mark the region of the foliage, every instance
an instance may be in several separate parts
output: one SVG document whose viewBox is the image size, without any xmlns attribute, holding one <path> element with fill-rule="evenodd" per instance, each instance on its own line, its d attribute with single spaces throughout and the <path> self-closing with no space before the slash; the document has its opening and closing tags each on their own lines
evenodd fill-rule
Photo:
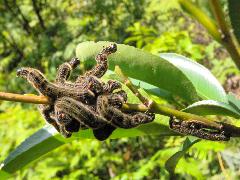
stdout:
<svg viewBox="0 0 240 180">
<path fill-rule="evenodd" d="M 150 97 L 162 104 L 168 104 L 162 98 L 166 99 L 179 109 L 194 101 L 198 98 L 219 100 L 219 102 L 207 101 L 199 102 L 188 107 L 195 113 L 199 111 L 207 112 L 201 109 L 207 106 L 213 114 L 221 113 L 227 115 L 239 114 L 239 102 L 231 96 L 221 99 L 214 99 L 213 96 L 205 97 L 198 94 L 204 92 L 204 88 L 198 87 L 197 80 L 202 77 L 196 73 L 201 69 L 198 63 L 194 68 L 195 72 L 188 72 L 187 65 L 181 65 L 181 59 L 176 55 L 172 60 L 166 52 L 172 52 L 184 55 L 201 63 L 212 70 L 213 73 L 223 84 L 229 74 L 238 74 L 238 71 L 221 45 L 213 41 L 209 36 L 206 30 L 196 22 L 183 13 L 177 1 L 172 0 L 167 3 L 163 0 L 123 0 L 113 1 L 109 0 L 103 1 L 98 0 L 84 1 L 70 0 L 64 1 L 4 0 L 0 5 L 0 83 L 1 91 L 24 93 L 33 93 L 34 91 L 20 79 L 15 77 L 15 71 L 18 67 L 27 66 L 36 67 L 46 73 L 49 79 L 53 79 L 55 75 L 57 66 L 74 55 L 77 44 L 89 40 L 93 41 L 105 40 L 132 45 L 156 55 L 145 54 L 138 50 L 132 49 L 135 60 L 142 62 L 138 74 L 130 71 L 126 65 L 123 69 L 131 77 L 135 78 L 134 82 L 137 86 L 141 80 L 156 86 L 140 83 L 141 87 L 148 92 Z M 25 168 L 15 173 L 12 179 L 46 179 L 50 178 L 59 179 L 110 179 L 167 179 L 169 175 L 165 168 L 165 163 L 174 153 L 178 152 L 185 138 L 177 137 L 144 136 L 99 142 L 95 140 L 79 139 L 80 135 L 76 135 L 77 140 L 72 139 L 65 145 L 48 153 Z M 176 166 L 176 177 L 188 179 L 196 178 L 213 177 L 223 178 L 216 153 L 220 152 L 227 165 L 233 169 L 229 168 L 230 173 L 233 177 L 239 175 L 233 171 L 237 171 L 240 163 L 228 157 L 238 150 L 238 138 L 226 143 L 203 141 L 196 143 L 180 160 Z M 25 139 L 44 125 L 44 121 L 39 114 L 34 106 L 2 102 L 0 106 L 0 114 L 1 162 Z M 142 64 L 152 56 L 156 57 L 157 66 L 163 66 L 153 79 L 145 79 L 140 76 L 141 71 L 152 76 L 150 69 L 144 69 Z M 220 93 L 218 97 L 226 96 L 218 82 L 215 83 L 202 79 L 202 86 L 205 82 L 217 92 L 208 93 L 214 95 Z M 186 93 L 184 102 L 176 98 L 166 98 L 170 91 L 171 96 Z M 198 1 L 208 16 L 212 17 L 208 4 Z M 175 77 L 181 78 L 173 82 L 168 72 L 163 70 L 169 65 Z M 190 85 L 187 89 L 179 90 L 177 84 L 182 80 Z M 126 57 L 121 59 L 118 55 L 116 64 L 121 65 L 127 64 Z M 77 53 L 83 55 L 88 56 L 88 50 L 80 48 Z M 193 100 L 189 101 L 187 91 L 195 91 Z M 77 73 L 81 72 L 90 67 L 91 63 L 86 63 Z M 180 62 L 180 66 L 173 66 L 170 61 L 176 61 Z M 131 96 L 130 100 L 135 103 L 137 97 Z M 227 120 L 239 125 L 232 117 Z M 98 51 L 100 47 L 94 47 L 90 50 Z M 168 120 L 161 116 L 157 120 Z M 167 77 L 168 84 L 162 80 Z M 143 65 L 148 68 L 150 62 Z M 113 63 L 109 66 L 113 71 Z M 158 93 L 152 93 L 157 88 Z M 115 75 L 108 75 L 112 78 Z M 89 56 L 94 56 L 93 52 Z M 168 90 L 167 94 L 164 90 Z"/>
<path fill-rule="evenodd" d="M 236 36 L 236 37 L 240 43 L 240 22 L 239 17 L 240 19 L 239 13 L 235 13 L 238 11 L 236 10 L 240 8 L 240 4 L 235 0 L 228 0 L 229 16 L 231 20 L 232 25 L 234 33 Z"/>
</svg>

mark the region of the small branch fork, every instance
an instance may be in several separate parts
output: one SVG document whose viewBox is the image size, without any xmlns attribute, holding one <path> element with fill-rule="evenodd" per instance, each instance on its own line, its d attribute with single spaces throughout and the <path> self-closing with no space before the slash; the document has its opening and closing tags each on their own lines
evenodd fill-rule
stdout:
<svg viewBox="0 0 240 180">
<path fill-rule="evenodd" d="M 159 104 L 152 100 L 149 100 L 143 96 L 128 78 L 128 77 L 124 75 L 121 69 L 117 66 L 116 65 L 115 71 L 117 75 L 121 78 L 121 82 L 125 84 L 135 95 L 142 103 L 143 104 L 133 104 L 127 103 L 123 105 L 123 109 L 126 110 L 134 110 L 138 111 L 145 112 L 147 111 L 172 117 L 173 116 L 184 121 L 190 121 L 192 120 L 200 122 L 207 125 L 212 128 L 217 129 L 224 127 L 225 131 L 229 132 L 231 135 L 231 137 L 240 137 L 240 128 L 226 123 L 219 123 L 204 117 L 193 114 L 180 111 Z M 27 94 L 23 95 L 11 93 L 0 92 L 0 100 L 28 103 L 39 104 L 47 104 L 49 103 L 49 99 L 47 97 L 43 96 L 39 96 L 31 94 Z"/>
<path fill-rule="evenodd" d="M 216 129 L 223 129 L 233 137 L 240 137 L 240 128 L 226 123 L 222 123 L 216 122 L 207 118 L 193 114 L 180 111 L 161 105 L 152 100 L 149 100 L 143 96 L 127 77 L 122 71 L 119 66 L 115 66 L 115 73 L 121 78 L 120 81 L 128 87 L 143 104 L 134 104 L 136 105 L 130 104 L 124 104 L 123 108 L 131 110 L 146 111 L 147 111 L 168 116 L 172 117 L 173 116 L 184 121 L 193 121 L 199 122 L 208 126 L 209 127 Z"/>
</svg>

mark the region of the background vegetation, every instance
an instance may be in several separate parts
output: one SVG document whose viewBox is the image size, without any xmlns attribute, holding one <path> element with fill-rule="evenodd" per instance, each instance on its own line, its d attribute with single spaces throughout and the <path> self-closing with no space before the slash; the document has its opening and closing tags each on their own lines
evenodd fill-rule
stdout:
<svg viewBox="0 0 240 180">
<path fill-rule="evenodd" d="M 54 80 L 57 66 L 75 55 L 75 48 L 78 43 L 89 40 L 93 41 L 105 40 L 132 45 L 155 54 L 162 52 L 175 52 L 191 58 L 209 68 L 222 84 L 226 84 L 226 80 L 231 76 L 239 74 L 232 60 L 225 49 L 216 41 L 212 39 L 207 31 L 195 20 L 185 14 L 177 2 L 173 0 L 119 0 L 115 1 L 109 0 L 102 1 L 98 0 L 81 1 L 73 0 L 44 1 L 24 0 L 0 0 L 0 91 L 23 93 L 36 93 L 24 80 L 16 77 L 16 69 L 23 66 L 36 67 L 45 73 L 49 79 Z M 165 161 L 180 148 L 185 138 L 181 137 L 172 137 L 144 136 L 133 138 L 125 138 L 100 142 L 96 140 L 78 140 L 67 144 L 49 153 L 36 162 L 31 164 L 26 168 L 14 174 L 13 179 L 90 179 L 164 179 L 170 177 L 164 166 Z M 203 179 L 208 178 L 217 179 L 227 177 L 239 177 L 240 160 L 237 154 L 239 153 L 238 138 L 225 143 L 202 141 L 194 145 L 186 155 L 179 162 L 176 169 L 179 178 L 192 178 Z M 45 124 L 43 119 L 38 112 L 35 105 L 4 102 L 0 101 L 0 161 L 3 161 L 12 150 L 30 135 Z M 195 1 L 208 16 L 213 17 L 209 8 L 207 1 Z M 227 12 L 227 2 L 222 1 L 225 12 Z M 224 162 L 224 167 L 220 167 Z"/>
</svg>

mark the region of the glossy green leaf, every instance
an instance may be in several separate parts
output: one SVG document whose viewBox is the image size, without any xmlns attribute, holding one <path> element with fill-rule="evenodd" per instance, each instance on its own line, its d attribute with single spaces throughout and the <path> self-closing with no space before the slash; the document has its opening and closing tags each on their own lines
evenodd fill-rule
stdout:
<svg viewBox="0 0 240 180">
<path fill-rule="evenodd" d="M 197 63 L 183 56 L 173 53 L 161 53 L 160 56 L 164 59 L 165 59 L 174 65 L 179 69 L 190 79 L 196 90 L 199 96 L 204 99 L 210 99 L 222 102 L 226 102 L 227 104 L 227 96 L 223 88 L 217 79 L 213 76 L 209 70 L 200 64 Z"/>
<path fill-rule="evenodd" d="M 228 4 L 229 14 L 230 19 L 233 29 L 233 31 L 235 35 L 238 40 L 239 44 L 240 42 L 240 12 L 239 14 L 240 6 L 240 1 L 238 0 L 228 0 Z"/>
<path fill-rule="evenodd" d="M 128 45 L 118 44 L 118 49 L 116 53 L 110 55 L 109 60 L 109 69 L 114 70 L 115 66 L 119 65 L 120 67 L 127 76 L 143 81 L 170 92 L 174 95 L 186 100 L 189 102 L 194 102 L 198 100 L 198 96 L 196 91 L 191 81 L 176 67 L 167 61 L 159 57 L 143 51 Z M 88 64 L 94 64 L 95 60 L 94 59 L 97 53 L 101 51 L 103 47 L 110 44 L 110 42 L 105 42 L 101 41 L 96 43 L 91 41 L 81 43 L 77 46 L 76 53 L 77 57 L 81 60 Z"/>
<path fill-rule="evenodd" d="M 4 177 L 6 178 L 18 170 L 22 168 L 28 164 L 58 147 L 66 143 L 77 139 L 80 140 L 83 138 L 90 138 L 95 139 L 93 135 L 91 130 L 82 130 L 77 133 L 74 133 L 72 137 L 67 139 L 62 137 L 54 128 L 50 126 L 46 126 L 38 131 L 34 134 L 28 138 L 13 151 L 9 155 L 6 159 L 0 166 L 1 167 L 0 174 L 0 178 Z M 167 126 L 159 123 L 154 122 L 132 129 L 117 129 L 111 136 L 112 139 L 123 137 L 132 137 L 146 135 L 151 135 L 168 136 L 177 134 L 170 130 Z"/>
<path fill-rule="evenodd" d="M 147 91 L 149 93 L 157 96 L 169 101 L 174 101 L 174 99 L 171 93 L 167 91 L 150 84 L 133 78 L 130 78 L 131 81 L 135 86 L 140 87 Z M 108 70 L 106 74 L 107 74 L 109 80 L 110 79 L 115 79 L 120 81 L 119 78 L 113 71 L 109 70 Z"/>
<path fill-rule="evenodd" d="M 146 90 L 147 92 L 152 94 L 163 98 L 170 101 L 173 101 L 174 99 L 172 95 L 172 94 L 167 91 L 152 85 L 142 81 L 136 79 L 130 78 L 131 82 L 135 85 L 140 87 Z"/>
<path fill-rule="evenodd" d="M 216 101 L 212 100 L 204 100 L 195 103 L 189 106 L 185 109 L 183 111 L 195 114 L 202 115 L 221 115 L 230 116 L 236 118 L 240 118 L 240 112 L 238 112 L 235 108 L 230 105 L 226 103 Z"/>
<path fill-rule="evenodd" d="M 177 164 L 179 161 L 190 148 L 191 147 L 196 143 L 200 141 L 201 140 L 195 137 L 187 137 L 185 140 L 183 145 L 180 150 L 173 155 L 166 161 L 165 166 L 166 170 L 168 171 L 170 175 L 173 175 Z"/>
</svg>

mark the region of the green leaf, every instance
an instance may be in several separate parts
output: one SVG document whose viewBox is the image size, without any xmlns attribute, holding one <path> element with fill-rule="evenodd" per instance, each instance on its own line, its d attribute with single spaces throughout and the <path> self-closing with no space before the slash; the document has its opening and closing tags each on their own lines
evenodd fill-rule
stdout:
<svg viewBox="0 0 240 180">
<path fill-rule="evenodd" d="M 230 17 L 231 24 L 233 28 L 233 31 L 239 43 L 240 43 L 240 12 L 239 14 L 240 6 L 240 1 L 238 0 L 228 0 L 229 17 Z"/>
<path fill-rule="evenodd" d="M 240 112 L 238 112 L 235 108 L 230 105 L 226 103 L 216 101 L 212 100 L 202 100 L 204 101 L 200 101 L 193 104 L 184 109 L 183 111 L 195 114 L 202 115 L 221 115 L 230 116 L 236 118 L 240 118 Z"/>
<path fill-rule="evenodd" d="M 0 174 L 0 178 L 4 177 L 5 178 L 28 164 L 58 147 L 66 143 L 77 139 L 86 138 L 90 138 L 95 139 L 93 135 L 91 130 L 82 130 L 77 133 L 74 133 L 72 137 L 67 139 L 62 137 L 54 128 L 50 126 L 46 126 L 38 131 L 28 138 L 13 151 L 9 155 L 6 159 L 0 166 L 1 167 Z M 154 122 L 144 125 L 137 127 L 139 128 L 129 129 L 117 129 L 111 136 L 112 139 L 123 137 L 132 137 L 145 135 L 149 135 L 170 136 L 177 134 L 170 130 L 167 126 L 159 123 Z"/>
<path fill-rule="evenodd" d="M 240 100 L 236 97 L 237 96 L 232 93 L 230 93 L 226 96 L 228 97 L 229 104 L 233 107 L 239 112 L 240 112 Z"/>
<path fill-rule="evenodd" d="M 186 140 L 185 140 L 183 145 L 180 150 L 173 155 L 166 161 L 165 166 L 166 170 L 168 171 L 170 175 L 173 175 L 177 164 L 179 161 L 190 148 L 192 146 L 196 143 L 200 141 L 201 140 L 195 137 L 187 137 Z"/>
<path fill-rule="evenodd" d="M 169 101 L 174 101 L 174 99 L 171 93 L 167 91 L 150 84 L 133 78 L 129 78 L 131 81 L 135 86 L 143 88 L 145 90 L 149 93 L 165 99 Z M 115 79 L 120 81 L 119 78 L 113 71 L 109 70 L 108 70 L 106 74 L 107 74 L 109 80 L 110 79 Z"/>
<path fill-rule="evenodd" d="M 197 63 L 183 56 L 173 53 L 161 53 L 160 56 L 164 59 L 165 59 L 174 65 L 179 69 L 187 76 L 194 86 L 199 96 L 204 99 L 210 99 L 222 102 L 228 102 L 227 100 L 227 96 L 223 88 L 216 78 L 213 76 L 209 70 L 200 64 Z"/>
<path fill-rule="evenodd" d="M 174 99 L 171 94 L 172 93 L 170 93 L 167 91 L 152 85 L 142 81 L 136 79 L 130 78 L 131 82 L 135 85 L 140 87 L 146 90 L 147 92 L 152 94 L 163 98 L 170 101 L 174 101 Z"/>
<path fill-rule="evenodd" d="M 130 46 L 121 44 L 118 44 L 118 49 L 116 53 L 110 55 L 109 60 L 109 69 L 114 70 L 115 66 L 119 65 L 120 67 L 127 76 L 140 80 L 172 93 L 174 95 L 182 98 L 189 102 L 194 102 L 198 100 L 198 96 L 194 87 L 191 81 L 176 67 L 167 61 L 159 57 Z M 95 56 L 104 48 L 102 47 L 108 45 L 112 42 L 94 42 L 90 41 L 81 43 L 77 46 L 76 52 L 76 56 L 87 64 L 91 64 L 91 65 L 95 63 Z"/>
</svg>

